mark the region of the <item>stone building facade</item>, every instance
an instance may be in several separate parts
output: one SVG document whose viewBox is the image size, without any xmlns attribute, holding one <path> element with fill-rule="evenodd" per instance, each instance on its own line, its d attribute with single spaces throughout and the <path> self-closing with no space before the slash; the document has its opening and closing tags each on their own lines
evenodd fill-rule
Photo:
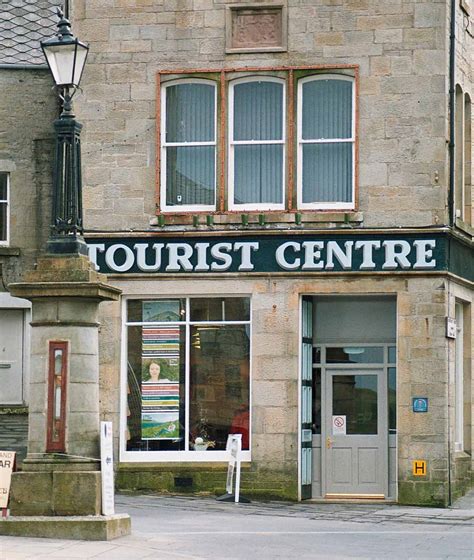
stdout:
<svg viewBox="0 0 474 560">
<path fill-rule="evenodd" d="M 227 433 L 242 433 L 242 491 L 250 495 L 297 499 L 381 498 L 402 503 L 446 505 L 470 487 L 472 467 L 473 275 L 472 240 L 472 41 L 474 8 L 465 0 L 454 0 L 455 26 L 454 83 L 450 76 L 451 1 L 301 0 L 234 3 L 216 0 L 74 0 L 70 8 L 74 32 L 91 47 L 75 108 L 84 127 L 82 135 L 85 221 L 91 258 L 123 293 L 121 303 L 103 303 L 101 322 L 101 407 L 103 419 L 112 420 L 116 429 L 117 485 L 122 489 L 169 491 L 222 491 L 225 483 Z"/>
</svg>

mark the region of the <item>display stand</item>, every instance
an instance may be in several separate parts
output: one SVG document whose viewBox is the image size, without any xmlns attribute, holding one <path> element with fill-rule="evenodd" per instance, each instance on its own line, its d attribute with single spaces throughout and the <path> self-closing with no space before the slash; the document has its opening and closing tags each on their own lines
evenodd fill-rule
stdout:
<svg viewBox="0 0 474 560">
<path fill-rule="evenodd" d="M 252 503 L 249 499 L 240 495 L 241 464 L 242 434 L 229 434 L 226 446 L 226 450 L 229 454 L 229 462 L 227 474 L 226 489 L 226 493 L 216 499 L 223 502 L 248 503 Z M 233 485 L 234 471 L 236 471 L 235 491 L 233 493 Z"/>
</svg>

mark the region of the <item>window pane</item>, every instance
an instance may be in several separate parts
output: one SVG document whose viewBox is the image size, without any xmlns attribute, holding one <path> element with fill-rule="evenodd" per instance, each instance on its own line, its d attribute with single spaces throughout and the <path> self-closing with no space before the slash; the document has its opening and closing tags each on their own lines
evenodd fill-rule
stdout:
<svg viewBox="0 0 474 560">
<path fill-rule="evenodd" d="M 127 318 L 128 322 L 173 322 L 185 320 L 185 299 L 171 299 L 169 300 L 128 300 L 127 305 L 128 313 Z"/>
<path fill-rule="evenodd" d="M 396 363 L 396 347 L 394 346 L 392 346 L 388 348 L 388 362 L 391 363 Z"/>
<path fill-rule="evenodd" d="M 197 147 L 167 147 L 167 205 L 191 205 L 195 204 L 210 205 L 215 204 L 215 146 L 201 146 Z"/>
<path fill-rule="evenodd" d="M 190 302 L 190 307 L 191 321 L 246 321 L 250 320 L 250 300 L 247 298 L 193 298 Z"/>
<path fill-rule="evenodd" d="M 7 199 L 7 174 L 5 173 L 0 173 L 0 201 L 6 201 Z"/>
<path fill-rule="evenodd" d="M 352 202 L 352 143 L 335 143 L 309 144 L 303 145 L 303 203 L 324 202 Z"/>
<path fill-rule="evenodd" d="M 326 347 L 326 359 L 327 363 L 383 363 L 383 347 L 366 347 L 349 346 L 345 347 L 338 347 L 336 348 Z"/>
<path fill-rule="evenodd" d="M 352 81 L 327 79 L 325 80 L 315 80 L 303 83 L 302 138 L 309 139 L 350 138 L 352 134 Z"/>
<path fill-rule="evenodd" d="M 283 176 L 283 145 L 236 145 L 234 153 L 235 160 L 234 179 L 234 203 L 239 204 L 266 203 L 281 204 L 283 200 L 282 186 Z"/>
<path fill-rule="evenodd" d="M 396 433 L 397 423 L 396 394 L 396 368 L 388 368 L 388 396 L 389 418 L 389 429 L 392 433 Z"/>
<path fill-rule="evenodd" d="M 238 84 L 234 87 L 234 140 L 281 140 L 283 132 L 283 83 L 262 81 L 262 82 L 255 81 Z"/>
<path fill-rule="evenodd" d="M 335 375 L 333 378 L 333 415 L 346 415 L 347 435 L 368 434 L 377 434 L 377 375 Z"/>
<path fill-rule="evenodd" d="M 312 426 L 312 434 L 321 434 L 321 369 L 315 368 L 313 371 L 312 387 L 313 391 L 313 395 Z"/>
<path fill-rule="evenodd" d="M 215 135 L 215 85 L 189 83 L 166 87 L 166 142 L 185 142 L 214 141 Z"/>
<path fill-rule="evenodd" d="M 7 194 L 7 173 L 0 173 L 0 241 L 5 241 L 7 238 Z"/>
<path fill-rule="evenodd" d="M 0 241 L 5 241 L 7 238 L 7 204 L 5 203 L 1 203 L 0 201 Z"/>
<path fill-rule="evenodd" d="M 174 450 L 184 450 L 185 427 L 185 327 L 169 325 L 162 327 L 129 327 L 128 332 L 127 393 L 127 451 Z"/>
<path fill-rule="evenodd" d="M 197 326 L 191 328 L 190 385 L 191 402 L 190 407 L 190 439 L 192 446 L 197 437 L 212 443 L 209 449 L 225 450 L 228 433 L 242 433 L 242 449 L 249 449 L 249 325 L 233 326 Z"/>
</svg>

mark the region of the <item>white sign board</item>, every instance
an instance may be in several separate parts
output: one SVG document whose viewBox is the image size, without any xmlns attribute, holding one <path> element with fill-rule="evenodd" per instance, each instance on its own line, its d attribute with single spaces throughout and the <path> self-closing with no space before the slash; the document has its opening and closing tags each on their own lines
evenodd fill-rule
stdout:
<svg viewBox="0 0 474 560">
<path fill-rule="evenodd" d="M 229 461 L 226 485 L 226 490 L 228 494 L 232 494 L 233 480 L 234 470 L 236 470 L 235 495 L 235 503 L 239 502 L 240 484 L 240 473 L 241 461 L 240 457 L 242 446 L 242 434 L 229 434 L 226 446 L 226 450 L 229 455 Z"/>
<path fill-rule="evenodd" d="M 102 515 L 112 515 L 115 513 L 114 508 L 114 480 L 113 457 L 113 445 L 112 422 L 102 421 L 100 427 L 101 468 L 102 496 Z"/>
<path fill-rule="evenodd" d="M 0 451 L 0 508 L 7 508 L 11 481 L 11 476 L 14 464 L 15 456 L 15 452 L 9 451 Z"/>
<path fill-rule="evenodd" d="M 332 420 L 332 431 L 333 435 L 346 435 L 346 415 L 333 415 Z"/>
<path fill-rule="evenodd" d="M 446 336 L 447 338 L 456 339 L 457 331 L 455 318 L 446 317 Z"/>
</svg>

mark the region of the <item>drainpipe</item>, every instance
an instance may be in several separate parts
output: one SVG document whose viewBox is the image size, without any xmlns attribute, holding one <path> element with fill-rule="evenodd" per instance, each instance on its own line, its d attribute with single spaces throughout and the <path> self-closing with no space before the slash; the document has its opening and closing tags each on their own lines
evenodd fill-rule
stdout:
<svg viewBox="0 0 474 560">
<path fill-rule="evenodd" d="M 448 200 L 449 225 L 452 227 L 455 223 L 454 206 L 455 174 L 455 47 L 456 5 L 456 0 L 451 0 L 450 27 L 450 39 L 449 46 L 450 50 L 449 63 L 449 126 L 450 130 L 449 139 L 449 177 Z"/>
</svg>

